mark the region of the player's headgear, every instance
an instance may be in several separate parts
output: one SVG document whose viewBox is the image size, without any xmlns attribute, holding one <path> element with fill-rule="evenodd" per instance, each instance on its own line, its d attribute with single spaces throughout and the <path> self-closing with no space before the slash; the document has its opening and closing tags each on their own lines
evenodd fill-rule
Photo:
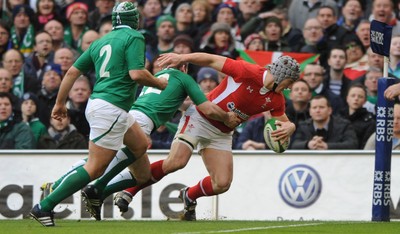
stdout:
<svg viewBox="0 0 400 234">
<path fill-rule="evenodd" d="M 139 12 L 135 5 L 131 2 L 124 1 L 126 2 L 117 3 L 114 7 L 112 13 L 112 23 L 113 27 L 115 27 L 119 25 L 125 25 L 129 26 L 134 29 L 138 29 L 139 23 Z"/>
<path fill-rule="evenodd" d="M 274 78 L 274 86 L 273 91 L 283 80 L 288 79 L 295 81 L 299 78 L 300 72 L 300 68 L 298 63 L 296 60 L 289 56 L 280 56 L 276 61 L 269 65 L 268 66 L 269 69 Z"/>
</svg>

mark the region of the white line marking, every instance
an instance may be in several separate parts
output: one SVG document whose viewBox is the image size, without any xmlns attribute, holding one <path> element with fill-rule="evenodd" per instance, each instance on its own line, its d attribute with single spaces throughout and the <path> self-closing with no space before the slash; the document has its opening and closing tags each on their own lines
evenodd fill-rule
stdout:
<svg viewBox="0 0 400 234">
<path fill-rule="evenodd" d="M 262 227 L 244 228 L 237 229 L 225 230 L 212 231 L 200 232 L 189 232 L 173 233 L 176 234 L 192 234 L 211 233 L 219 233 L 238 232 L 246 231 L 259 230 L 273 229 L 282 228 L 298 227 L 309 226 L 314 226 L 324 224 L 322 223 L 312 223 L 308 224 L 298 224 L 283 226 L 272 226 Z"/>
</svg>

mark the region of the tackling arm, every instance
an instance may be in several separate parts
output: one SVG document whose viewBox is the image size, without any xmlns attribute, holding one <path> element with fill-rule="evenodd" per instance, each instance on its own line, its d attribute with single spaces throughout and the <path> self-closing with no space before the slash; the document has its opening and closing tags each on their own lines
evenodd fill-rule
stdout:
<svg viewBox="0 0 400 234">
<path fill-rule="evenodd" d="M 207 116 L 208 117 L 215 120 L 223 122 L 225 125 L 233 129 L 234 128 L 239 124 L 240 124 L 240 120 L 235 113 L 231 112 L 226 112 L 218 106 L 210 101 L 207 101 L 197 106 L 201 112 Z"/>
</svg>

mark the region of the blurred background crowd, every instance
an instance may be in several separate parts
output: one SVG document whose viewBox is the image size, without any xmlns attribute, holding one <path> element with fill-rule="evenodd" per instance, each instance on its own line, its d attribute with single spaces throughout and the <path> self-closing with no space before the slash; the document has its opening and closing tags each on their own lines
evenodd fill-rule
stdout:
<svg viewBox="0 0 400 234">
<path fill-rule="evenodd" d="M 393 26 L 390 55 L 389 76 L 400 78 L 400 1 L 384 0 L 138 0 L 133 0 L 141 12 L 139 31 L 144 35 L 146 42 L 146 68 L 154 74 L 161 69 L 154 63 L 160 54 L 170 52 L 180 53 L 203 52 L 222 55 L 234 59 L 239 59 L 239 51 L 261 51 L 318 54 L 317 60 L 302 67 L 302 78 L 286 91 L 286 113 L 297 129 L 291 140 L 290 149 L 326 150 L 331 149 L 374 149 L 375 105 L 377 98 L 377 80 L 383 76 L 383 57 L 372 52 L 370 48 L 370 22 L 374 19 Z M 67 105 L 70 116 L 61 122 L 52 120 L 50 115 L 61 82 L 65 73 L 93 41 L 112 31 L 111 13 L 116 0 L 0 0 L 0 149 L 87 149 L 89 129 L 85 116 L 85 107 L 95 81 L 95 72 L 82 75 L 75 83 L 70 93 Z M 252 118 L 238 127 L 234 134 L 233 149 L 250 150 L 267 149 L 262 132 L 265 121 L 271 116 L 266 112 Z M 156 130 L 149 140 L 149 149 L 169 149 L 182 113 L 178 112 L 170 122 Z M 189 73 L 206 94 L 218 85 L 224 75 L 211 68 L 190 65 Z M 393 149 L 400 145 L 400 107 L 396 103 L 394 114 L 394 132 Z"/>
</svg>

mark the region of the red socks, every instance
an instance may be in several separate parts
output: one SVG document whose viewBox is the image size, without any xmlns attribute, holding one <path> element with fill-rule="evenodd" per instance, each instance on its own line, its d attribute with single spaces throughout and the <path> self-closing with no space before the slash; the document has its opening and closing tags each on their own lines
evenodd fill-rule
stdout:
<svg viewBox="0 0 400 234">
<path fill-rule="evenodd" d="M 210 196 L 215 195 L 215 194 L 212 187 L 211 177 L 209 176 L 207 176 L 196 185 L 192 187 L 189 188 L 188 191 L 187 195 L 189 199 L 190 199 L 193 201 L 200 197 L 206 196 Z"/>
<path fill-rule="evenodd" d="M 165 174 L 162 169 L 163 161 L 165 160 L 162 160 L 155 162 L 150 165 L 151 166 L 151 170 L 152 178 L 144 184 L 143 185 L 131 187 L 123 191 L 129 192 L 132 196 L 135 196 L 137 192 L 138 192 L 144 188 L 149 186 L 157 182 L 162 179 L 165 175 Z"/>
</svg>

